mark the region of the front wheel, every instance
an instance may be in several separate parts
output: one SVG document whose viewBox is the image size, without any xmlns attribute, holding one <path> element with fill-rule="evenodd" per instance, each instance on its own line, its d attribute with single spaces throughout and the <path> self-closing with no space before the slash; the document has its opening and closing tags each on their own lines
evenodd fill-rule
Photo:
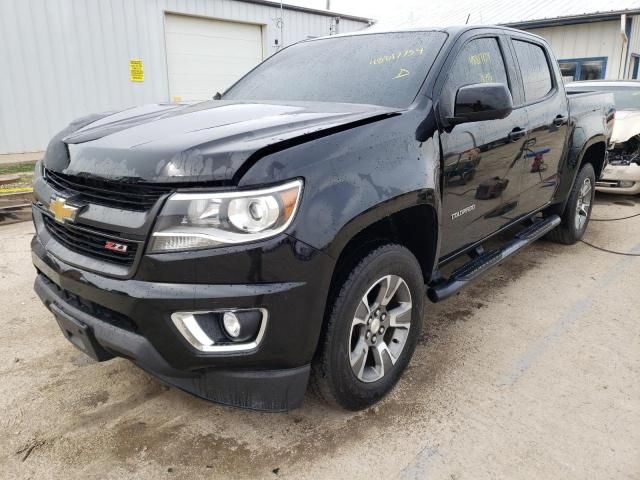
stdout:
<svg viewBox="0 0 640 480">
<path fill-rule="evenodd" d="M 333 303 L 323 339 L 313 366 L 312 384 L 320 395 L 330 403 L 352 410 L 363 409 L 376 402 L 392 389 L 405 369 L 412 355 L 420 333 L 423 313 L 424 285 L 421 269 L 414 255 L 404 247 L 392 244 L 378 248 L 359 261 L 342 286 Z"/>
<path fill-rule="evenodd" d="M 577 176 L 573 187 L 570 193 L 565 210 L 563 214 L 561 223 L 558 227 L 548 234 L 548 238 L 553 241 L 569 245 L 573 244 L 582 239 L 587 228 L 590 218 L 595 195 L 595 173 L 593 167 L 590 163 L 585 163 L 581 168 Z"/>
</svg>

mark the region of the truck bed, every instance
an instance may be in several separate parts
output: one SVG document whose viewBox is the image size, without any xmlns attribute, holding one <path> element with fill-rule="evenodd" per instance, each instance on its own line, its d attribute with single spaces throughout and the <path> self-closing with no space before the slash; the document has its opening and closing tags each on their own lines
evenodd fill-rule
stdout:
<svg viewBox="0 0 640 480">
<path fill-rule="evenodd" d="M 615 112 L 615 107 L 613 94 L 602 92 L 583 92 L 567 91 L 567 96 L 571 115 L 575 117 L 592 112 L 601 112 L 612 117 Z"/>
</svg>

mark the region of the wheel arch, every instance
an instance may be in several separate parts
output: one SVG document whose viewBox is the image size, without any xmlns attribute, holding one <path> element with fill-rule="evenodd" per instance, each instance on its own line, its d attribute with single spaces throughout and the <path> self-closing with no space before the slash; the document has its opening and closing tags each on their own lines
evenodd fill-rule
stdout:
<svg viewBox="0 0 640 480">
<path fill-rule="evenodd" d="M 589 163 L 593 166 L 596 176 L 596 180 L 600 178 L 605 167 L 606 161 L 606 141 L 603 139 L 596 139 L 588 145 L 587 145 L 581 155 L 578 170 L 581 168 L 584 163 Z"/>
<path fill-rule="evenodd" d="M 586 162 L 593 164 L 597 180 L 606 166 L 606 150 L 607 140 L 604 135 L 594 135 L 583 143 L 580 148 L 576 147 L 571 148 L 561 173 L 560 178 L 560 184 L 553 201 L 550 210 L 561 215 L 563 213 L 571 191 L 581 167 Z"/>
<path fill-rule="evenodd" d="M 331 248 L 331 253 L 336 259 L 335 266 L 331 277 L 325 310 L 325 320 L 334 300 L 346 278 L 361 258 L 367 255 L 367 253 L 384 244 L 395 243 L 406 247 L 417 259 L 421 269 L 425 283 L 429 281 L 436 265 L 438 242 L 438 229 L 437 212 L 433 205 L 426 203 L 422 203 L 398 209 L 390 213 L 386 211 L 375 214 L 371 211 L 367 218 L 367 222 L 358 222 L 360 228 L 354 229 L 347 226 L 342 229 L 347 231 L 338 235 L 339 243 Z"/>
<path fill-rule="evenodd" d="M 423 279 L 426 283 L 430 280 L 437 262 L 439 243 L 439 234 L 437 210 L 433 204 L 427 202 L 415 203 L 389 211 L 389 205 L 371 211 L 343 228 L 329 251 L 336 260 L 331 279 L 326 301 L 322 329 L 315 352 L 321 344 L 331 310 L 343 284 L 352 270 L 368 253 L 385 244 L 394 243 L 405 247 L 416 257 L 422 272 Z"/>
<path fill-rule="evenodd" d="M 425 202 L 409 205 L 403 205 L 404 202 L 399 202 L 398 208 L 380 207 L 364 214 L 359 218 L 348 224 L 337 235 L 328 252 L 336 261 L 332 279 L 333 284 L 339 270 L 344 269 L 350 270 L 352 266 L 352 259 L 357 259 L 379 245 L 386 243 L 397 243 L 409 249 L 417 259 L 419 263 L 426 281 L 431 277 L 437 256 L 438 236 L 438 220 L 436 208 L 431 204 Z"/>
</svg>

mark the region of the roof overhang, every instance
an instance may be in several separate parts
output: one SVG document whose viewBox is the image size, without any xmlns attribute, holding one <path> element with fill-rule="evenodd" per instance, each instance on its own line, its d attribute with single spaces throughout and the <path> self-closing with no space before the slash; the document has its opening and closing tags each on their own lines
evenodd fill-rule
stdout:
<svg viewBox="0 0 640 480">
<path fill-rule="evenodd" d="M 640 9 L 631 9 L 629 10 L 622 10 L 616 11 L 591 13 L 573 16 L 551 18 L 525 21 L 504 23 L 503 25 L 520 29 L 525 29 L 538 28 L 578 24 L 589 23 L 599 21 L 618 20 L 622 14 L 631 15 L 636 15 L 640 14 Z"/>
<path fill-rule="evenodd" d="M 370 24 L 375 23 L 375 20 L 363 17 L 343 14 L 327 10 L 322 10 L 282 3 L 282 8 L 288 10 L 301 12 L 325 16 L 335 18 L 339 18 Z M 267 6 L 271 7 L 280 8 L 281 4 L 278 2 L 266 0 L 239 0 L 244 2 Z"/>
</svg>

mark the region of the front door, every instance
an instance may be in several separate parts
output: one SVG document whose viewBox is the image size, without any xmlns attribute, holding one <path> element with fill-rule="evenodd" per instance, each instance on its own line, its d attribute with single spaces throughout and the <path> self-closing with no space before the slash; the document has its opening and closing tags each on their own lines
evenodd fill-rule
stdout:
<svg viewBox="0 0 640 480">
<path fill-rule="evenodd" d="M 527 113 L 524 108 L 519 108 L 503 119 L 460 124 L 442 131 L 441 138 L 444 159 L 443 174 L 444 179 L 442 231 L 444 257 L 484 238 L 512 221 L 516 216 L 521 188 L 521 168 L 520 162 L 523 157 L 528 128 Z M 457 90 L 462 86 L 485 82 L 502 83 L 510 87 L 514 84 L 508 76 L 503 54 L 503 46 L 496 37 L 473 38 L 465 44 L 457 55 L 440 95 L 439 110 L 441 117 L 451 116 Z"/>
</svg>

